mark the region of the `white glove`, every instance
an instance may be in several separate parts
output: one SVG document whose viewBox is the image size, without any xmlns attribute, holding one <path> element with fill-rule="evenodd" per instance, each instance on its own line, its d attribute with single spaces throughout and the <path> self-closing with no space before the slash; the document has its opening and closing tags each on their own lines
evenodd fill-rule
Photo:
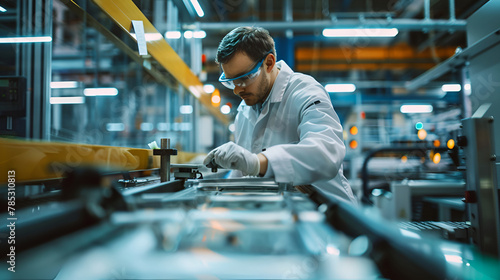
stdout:
<svg viewBox="0 0 500 280">
<path fill-rule="evenodd" d="M 228 142 L 211 151 L 204 160 L 203 164 L 206 165 L 214 158 L 215 162 L 223 168 L 230 169 L 236 169 L 241 171 L 245 175 L 258 176 L 260 169 L 260 164 L 259 159 L 257 155 L 252 153 L 244 148 L 238 145 L 233 142 Z"/>
</svg>

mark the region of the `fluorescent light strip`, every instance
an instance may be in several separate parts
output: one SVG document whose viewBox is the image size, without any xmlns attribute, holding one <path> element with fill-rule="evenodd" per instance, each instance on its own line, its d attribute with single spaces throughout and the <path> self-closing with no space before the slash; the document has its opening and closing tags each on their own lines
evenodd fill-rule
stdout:
<svg viewBox="0 0 500 280">
<path fill-rule="evenodd" d="M 461 89 L 461 85 L 459 84 L 443 84 L 441 88 L 443 92 L 459 92 Z"/>
<path fill-rule="evenodd" d="M 433 106 L 431 105 L 402 105 L 400 108 L 401 113 L 429 113 L 433 111 Z"/>
<path fill-rule="evenodd" d="M 118 94 L 118 90 L 115 88 L 88 88 L 84 89 L 84 95 L 87 96 L 115 96 Z"/>
<path fill-rule="evenodd" d="M 170 39 L 180 39 L 182 35 L 180 31 L 167 31 L 165 34 L 165 38 Z"/>
<path fill-rule="evenodd" d="M 146 41 L 155 41 L 162 40 L 163 38 L 163 36 L 159 33 L 145 33 L 145 37 Z M 137 40 L 136 35 L 135 33 L 130 33 L 131 36 L 136 40 Z"/>
<path fill-rule="evenodd" d="M 204 16 L 204 12 L 199 3 L 198 0 L 190 0 L 190 1 L 192 5 L 196 11 L 196 12 L 199 17 L 203 17 Z"/>
<path fill-rule="evenodd" d="M 50 104 L 82 104 L 85 102 L 85 98 L 82 96 L 72 96 L 70 97 L 50 97 Z"/>
<path fill-rule="evenodd" d="M 0 38 L 0 43 L 27 43 L 46 42 L 50 42 L 52 41 L 52 37 L 50 36 L 40 36 L 36 37 L 8 37 Z"/>
<path fill-rule="evenodd" d="M 4 7 L 0 6 L 0 12 L 6 12 L 7 11 Z"/>
<path fill-rule="evenodd" d="M 141 123 L 140 127 L 141 131 L 152 131 L 154 129 L 154 125 L 151 123 Z"/>
<path fill-rule="evenodd" d="M 329 29 L 327 28 L 322 31 L 323 36 L 328 37 L 395 37 L 398 33 L 398 28 L 363 28 L 341 29 Z"/>
<path fill-rule="evenodd" d="M 206 37 L 206 32 L 202 30 L 194 31 L 189 30 L 184 32 L 184 37 L 187 39 L 195 38 L 200 39 L 202 39 Z"/>
<path fill-rule="evenodd" d="M 107 123 L 106 126 L 106 130 L 109 131 L 124 131 L 125 127 L 126 126 L 122 123 Z"/>
<path fill-rule="evenodd" d="M 195 38 L 197 38 L 202 39 L 206 37 L 206 32 L 202 30 L 197 30 L 199 31 L 194 31 L 193 36 Z"/>
<path fill-rule="evenodd" d="M 356 90 L 356 86 L 353 84 L 327 84 L 325 87 L 325 89 L 329 92 L 353 92 Z"/>
<path fill-rule="evenodd" d="M 78 82 L 76 81 L 60 81 L 56 82 L 51 82 L 50 85 L 52 89 L 74 88 L 78 88 Z"/>
<path fill-rule="evenodd" d="M 190 105 L 184 105 L 180 106 L 180 113 L 183 114 L 192 114 L 193 112 L 193 107 Z"/>
</svg>

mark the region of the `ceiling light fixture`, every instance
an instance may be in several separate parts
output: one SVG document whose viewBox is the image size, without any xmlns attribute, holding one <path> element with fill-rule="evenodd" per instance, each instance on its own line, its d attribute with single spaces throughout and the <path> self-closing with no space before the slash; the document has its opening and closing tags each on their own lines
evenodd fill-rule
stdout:
<svg viewBox="0 0 500 280">
<path fill-rule="evenodd" d="M 152 41 L 156 41 L 164 39 L 162 35 L 159 33 L 145 33 L 144 36 L 145 36 L 145 40 L 148 42 Z M 130 33 L 131 36 L 136 40 L 137 40 L 136 35 L 135 33 Z"/>
<path fill-rule="evenodd" d="M 52 37 L 50 36 L 36 36 L 32 37 L 10 37 L 0 38 L 0 43 L 27 43 L 46 42 L 50 42 L 52 41 Z"/>
<path fill-rule="evenodd" d="M 85 98 L 81 96 L 68 96 L 66 97 L 50 97 L 50 104 L 81 104 L 85 103 Z"/>
<path fill-rule="evenodd" d="M 204 12 L 198 1 L 199 0 L 190 0 L 191 5 L 192 5 L 196 12 L 199 17 L 203 17 L 204 16 Z"/>
<path fill-rule="evenodd" d="M 459 84 L 443 84 L 441 88 L 443 92 L 459 92 L 461 89 L 461 85 Z"/>
<path fill-rule="evenodd" d="M 76 81 L 54 81 L 56 82 L 51 82 L 50 85 L 52 89 L 65 89 L 74 88 L 78 88 L 78 82 Z"/>
<path fill-rule="evenodd" d="M 125 129 L 125 125 L 122 123 L 107 123 L 106 126 L 106 130 L 109 131 L 124 131 Z"/>
<path fill-rule="evenodd" d="M 206 32 L 202 30 L 193 31 L 189 30 L 188 30 L 184 32 L 184 37 L 187 39 L 195 38 L 198 39 L 202 39 L 206 37 Z"/>
<path fill-rule="evenodd" d="M 325 89 L 329 92 L 335 92 L 339 93 L 344 92 L 353 92 L 356 90 L 356 86 L 353 84 L 327 84 L 325 87 Z"/>
<path fill-rule="evenodd" d="M 323 36 L 328 37 L 395 37 L 398 33 L 398 28 L 359 28 L 339 29 L 335 29 L 327 28 L 322 31 Z"/>
<path fill-rule="evenodd" d="M 431 105 L 402 105 L 400 108 L 400 112 L 403 113 L 429 113 L 433 111 L 433 106 Z"/>
<path fill-rule="evenodd" d="M 183 114 L 191 114 L 193 113 L 193 109 L 192 105 L 184 105 L 180 106 L 180 113 Z"/>
<path fill-rule="evenodd" d="M 118 93 L 118 89 L 109 87 L 111 88 L 88 88 L 84 89 L 84 95 L 87 96 L 116 96 Z"/>
<path fill-rule="evenodd" d="M 165 34 L 165 38 L 170 39 L 180 39 L 182 35 L 180 31 L 167 31 Z"/>
</svg>

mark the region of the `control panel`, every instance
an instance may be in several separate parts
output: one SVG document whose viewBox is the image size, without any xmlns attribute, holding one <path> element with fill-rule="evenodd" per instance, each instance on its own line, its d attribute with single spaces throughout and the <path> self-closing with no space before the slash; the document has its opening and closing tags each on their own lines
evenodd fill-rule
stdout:
<svg viewBox="0 0 500 280">
<path fill-rule="evenodd" d="M 0 115 L 4 116 L 7 115 L 25 115 L 26 101 L 26 79 L 23 77 L 0 77 Z"/>
<path fill-rule="evenodd" d="M 27 93 L 26 86 L 26 78 L 19 76 L 0 76 L 0 135 L 5 136 L 11 136 L 24 137 L 26 134 L 26 97 Z"/>
</svg>

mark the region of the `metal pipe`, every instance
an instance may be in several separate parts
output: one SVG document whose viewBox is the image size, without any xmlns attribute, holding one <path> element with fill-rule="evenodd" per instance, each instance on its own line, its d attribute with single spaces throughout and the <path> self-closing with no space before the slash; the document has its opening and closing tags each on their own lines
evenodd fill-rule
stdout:
<svg viewBox="0 0 500 280">
<path fill-rule="evenodd" d="M 362 202 L 369 205 L 373 203 L 370 198 L 370 192 L 368 184 L 369 180 L 369 174 L 367 169 L 369 160 L 374 157 L 377 153 L 382 152 L 402 152 L 404 153 L 411 152 L 418 156 L 425 157 L 426 151 L 429 150 L 442 151 L 446 151 L 448 147 L 385 147 L 387 148 L 382 148 L 371 151 L 366 157 L 363 163 L 361 172 L 362 182 L 362 189 L 363 193 L 362 198 Z"/>
<path fill-rule="evenodd" d="M 449 10 L 450 14 L 449 17 L 450 21 L 454 21 L 456 19 L 455 14 L 455 1 L 453 0 L 449 0 Z"/>
<path fill-rule="evenodd" d="M 430 21 L 430 0 L 425 0 L 424 3 L 424 20 L 426 21 Z"/>
<path fill-rule="evenodd" d="M 163 155 L 159 158 L 161 158 L 160 167 L 160 174 L 161 182 L 170 181 L 170 155 Z M 168 138 L 162 138 L 161 141 L 161 149 L 170 149 L 170 139 Z"/>
<path fill-rule="evenodd" d="M 293 4 L 291 0 L 285 0 L 285 4 L 283 9 L 284 15 L 284 21 L 289 23 L 292 22 L 293 22 Z M 289 39 L 293 38 L 293 30 L 291 29 L 286 29 L 285 33 L 287 38 Z"/>
<path fill-rule="evenodd" d="M 466 27 L 466 20 L 457 20 L 453 21 L 447 20 L 440 20 L 398 19 L 392 19 L 390 22 L 385 19 L 365 19 L 362 23 L 357 19 L 340 19 L 334 22 L 330 20 L 312 21 L 295 21 L 291 22 L 283 21 L 269 21 L 261 22 L 257 25 L 272 31 L 283 31 L 290 29 L 295 31 L 299 30 L 306 31 L 320 31 L 326 28 L 358 28 L 361 26 L 364 28 L 397 28 L 400 30 L 413 30 L 420 31 L 424 29 L 428 30 L 459 31 L 465 31 Z M 240 26 L 255 26 L 255 22 L 200 22 L 199 29 L 207 31 L 228 31 Z M 196 26 L 193 24 L 184 24 L 183 29 L 192 29 Z"/>
</svg>

